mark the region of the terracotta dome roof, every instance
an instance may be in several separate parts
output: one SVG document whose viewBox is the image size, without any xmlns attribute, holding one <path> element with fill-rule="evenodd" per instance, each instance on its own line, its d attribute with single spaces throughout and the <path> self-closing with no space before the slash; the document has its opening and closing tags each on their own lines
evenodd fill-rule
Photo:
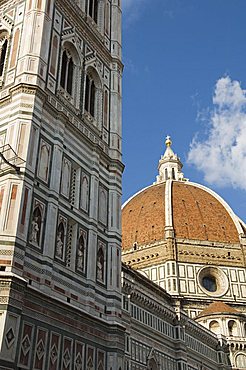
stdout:
<svg viewBox="0 0 246 370">
<path fill-rule="evenodd" d="M 175 232 L 175 237 L 180 238 L 214 241 L 229 243 L 239 243 L 239 235 L 235 224 L 225 207 L 220 201 L 207 191 L 195 185 L 187 183 L 175 182 L 173 184 L 172 198 L 173 220 L 173 224 Z"/>
<path fill-rule="evenodd" d="M 131 199 L 123 209 L 122 214 L 122 243 L 123 249 L 130 248 L 136 243 L 141 245 L 158 240 L 163 240 L 164 236 L 165 220 L 165 184 L 163 184 L 150 187 L 144 190 Z"/>
<path fill-rule="evenodd" d="M 228 243 L 239 243 L 239 233 L 242 232 L 237 218 L 228 205 L 216 194 L 206 187 L 186 181 L 180 181 L 168 180 L 163 182 L 157 183 L 143 190 L 130 199 L 123 207 L 122 214 L 122 245 L 124 250 L 132 248 L 135 242 L 139 245 L 144 245 L 165 239 L 165 227 L 173 228 L 175 238 Z"/>
<path fill-rule="evenodd" d="M 212 314 L 240 314 L 240 312 L 223 302 L 219 301 L 212 303 L 200 313 L 197 317 L 198 318 L 205 316 L 208 316 Z"/>
</svg>

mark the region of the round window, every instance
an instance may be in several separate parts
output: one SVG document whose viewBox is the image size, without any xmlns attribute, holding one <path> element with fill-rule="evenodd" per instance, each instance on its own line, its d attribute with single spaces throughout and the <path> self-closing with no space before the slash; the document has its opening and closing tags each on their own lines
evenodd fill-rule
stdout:
<svg viewBox="0 0 246 370">
<path fill-rule="evenodd" d="M 211 275 L 209 275 L 202 278 L 202 284 L 205 289 L 210 292 L 216 292 L 217 288 L 217 282 L 215 277 Z"/>
<path fill-rule="evenodd" d="M 214 266 L 206 266 L 201 269 L 198 273 L 198 283 L 202 291 L 208 295 L 215 296 L 221 296 L 225 294 L 227 292 L 228 288 L 228 280 L 226 274 L 220 269 Z"/>
</svg>

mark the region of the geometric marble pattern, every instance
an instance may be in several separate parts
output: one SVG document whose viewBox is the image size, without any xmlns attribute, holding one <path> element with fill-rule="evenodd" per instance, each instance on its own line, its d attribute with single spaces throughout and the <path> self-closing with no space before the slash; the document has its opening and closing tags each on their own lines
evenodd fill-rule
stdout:
<svg viewBox="0 0 246 370">
<path fill-rule="evenodd" d="M 67 349 L 69 348 L 67 348 L 64 353 L 63 356 L 63 361 L 66 369 L 67 368 L 68 368 L 69 365 L 71 360 L 71 354 L 69 350 Z"/>
<path fill-rule="evenodd" d="M 54 343 L 51 349 L 50 358 L 53 365 L 56 361 L 58 356 L 58 350 L 56 344 Z"/>
<path fill-rule="evenodd" d="M 26 334 L 22 341 L 22 343 L 21 348 L 24 355 L 25 357 L 29 351 L 31 347 L 31 342 L 29 337 L 28 334 Z"/>
<path fill-rule="evenodd" d="M 12 328 L 10 328 L 6 334 L 5 339 L 7 347 L 10 348 L 13 344 L 15 340 L 15 337 L 14 332 Z"/>
<path fill-rule="evenodd" d="M 37 345 L 36 355 L 37 355 L 39 361 L 43 356 L 45 351 L 45 347 L 44 343 L 42 339 L 41 338 Z"/>
</svg>

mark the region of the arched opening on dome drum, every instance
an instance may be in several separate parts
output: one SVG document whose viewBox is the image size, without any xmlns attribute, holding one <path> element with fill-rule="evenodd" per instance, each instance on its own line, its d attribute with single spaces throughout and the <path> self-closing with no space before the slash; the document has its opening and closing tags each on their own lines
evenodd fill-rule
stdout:
<svg viewBox="0 0 246 370">
<path fill-rule="evenodd" d="M 228 330 L 229 336 L 237 336 L 237 324 L 234 320 L 230 320 L 228 323 Z"/>
<path fill-rule="evenodd" d="M 210 329 L 213 333 L 217 334 L 220 334 L 221 333 L 220 324 L 219 325 L 218 321 L 214 320 L 210 322 L 209 327 L 209 331 Z"/>
<path fill-rule="evenodd" d="M 246 368 L 246 358 L 245 354 L 239 354 L 238 356 L 237 354 L 236 361 L 236 365 L 238 369 L 242 369 L 242 370 Z"/>
</svg>

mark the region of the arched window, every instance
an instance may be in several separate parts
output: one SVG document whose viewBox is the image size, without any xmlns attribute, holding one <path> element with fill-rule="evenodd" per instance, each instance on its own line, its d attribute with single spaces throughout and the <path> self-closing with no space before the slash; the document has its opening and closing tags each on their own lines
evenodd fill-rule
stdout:
<svg viewBox="0 0 246 370">
<path fill-rule="evenodd" d="M 8 40 L 6 38 L 1 47 L 0 54 L 1 52 L 0 61 L 0 78 L 3 74 L 3 73 L 6 57 L 7 48 L 8 44 Z"/>
<path fill-rule="evenodd" d="M 61 87 L 65 90 L 71 95 L 72 95 L 73 89 L 73 81 L 74 67 L 74 63 L 71 55 L 68 54 L 67 50 L 64 50 L 62 56 L 62 61 L 61 72 L 60 83 Z"/>
<path fill-rule="evenodd" d="M 237 325 L 235 321 L 234 320 L 230 320 L 228 323 L 228 330 L 229 336 L 237 336 L 238 332 L 237 334 Z"/>
<path fill-rule="evenodd" d="M 89 0 L 89 6 L 88 13 L 91 18 L 97 23 L 98 19 L 98 0 Z"/>
<path fill-rule="evenodd" d="M 237 354 L 236 361 L 236 367 L 240 369 L 245 369 L 246 367 L 246 358 L 245 354 L 239 354 L 238 356 Z"/>
<path fill-rule="evenodd" d="M 95 117 L 95 100 L 96 89 L 95 84 L 93 79 L 87 75 L 86 77 L 86 81 L 85 98 L 85 110 L 93 117 Z"/>
<path fill-rule="evenodd" d="M 66 82 L 67 66 L 67 61 L 68 59 L 66 51 L 64 49 L 62 56 L 62 61 L 61 74 L 60 85 L 65 89 Z"/>
<path fill-rule="evenodd" d="M 211 275 L 207 275 L 202 278 L 202 284 L 205 289 L 210 292 L 216 292 L 217 288 L 217 282 L 215 277 Z"/>
<path fill-rule="evenodd" d="M 62 45 L 61 57 L 60 64 L 60 85 L 59 94 L 63 95 L 67 100 L 77 108 L 79 108 L 80 102 L 80 95 L 81 73 L 81 59 L 80 54 L 77 49 L 73 42 L 65 41 Z"/>
<path fill-rule="evenodd" d="M 158 369 L 157 364 L 154 358 L 151 358 L 149 361 L 148 366 L 148 370 L 156 370 Z"/>
<path fill-rule="evenodd" d="M 214 333 L 216 334 L 220 334 L 221 332 L 219 323 L 215 320 L 211 321 L 209 325 L 209 329 Z"/>
<path fill-rule="evenodd" d="M 93 123 L 99 129 L 101 129 L 103 125 L 104 113 L 103 104 L 104 106 L 104 93 L 101 79 L 96 69 L 92 66 L 88 66 L 85 71 L 84 90 L 84 116 L 89 123 Z"/>
</svg>

